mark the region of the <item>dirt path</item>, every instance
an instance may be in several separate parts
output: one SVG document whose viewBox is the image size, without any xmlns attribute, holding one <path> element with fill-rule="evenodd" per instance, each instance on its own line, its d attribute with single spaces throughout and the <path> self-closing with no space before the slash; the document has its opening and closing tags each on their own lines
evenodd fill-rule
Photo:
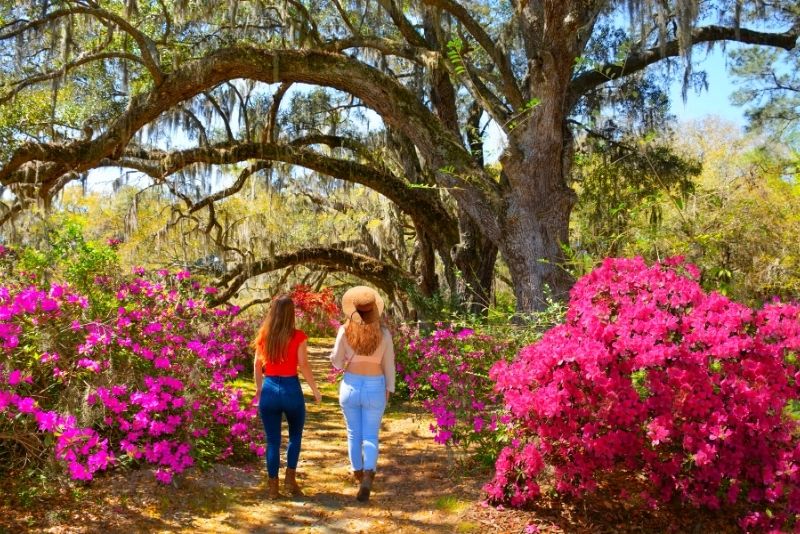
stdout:
<svg viewBox="0 0 800 534">
<path fill-rule="evenodd" d="M 478 497 L 478 482 L 456 484 L 444 471 L 447 461 L 445 448 L 432 442 L 428 419 L 405 404 L 393 402 L 383 420 L 379 464 L 372 498 L 366 505 L 355 501 L 356 485 L 350 482 L 345 430 L 334 386 L 324 380 L 329 367 L 327 356 L 330 346 L 315 344 L 309 351 L 316 376 L 323 386 L 323 401 L 320 406 L 309 402 L 298 476 L 307 496 L 300 498 L 283 498 L 274 502 L 266 500 L 266 469 L 261 461 L 236 466 L 216 465 L 207 471 L 194 470 L 180 479 L 177 486 L 159 486 L 147 470 L 114 473 L 84 489 L 76 489 L 65 500 L 72 504 L 45 511 L 38 509 L 17 517 L 16 526 L 36 532 L 145 532 L 284 533 L 475 532 L 480 526 L 462 518 Z M 310 392 L 304 382 L 304 390 L 310 400 Z"/>
<path fill-rule="evenodd" d="M 344 425 L 334 386 L 325 385 L 322 405 L 309 404 L 298 476 L 306 494 L 305 498 L 293 499 L 284 498 L 276 503 L 265 501 L 264 467 L 260 464 L 244 476 L 234 488 L 238 496 L 227 509 L 204 517 L 195 517 L 186 530 L 208 532 L 281 532 L 326 533 L 381 532 L 453 532 L 458 526 L 458 495 L 454 495 L 441 470 L 446 461 L 445 448 L 433 443 L 429 429 L 429 420 L 402 408 L 392 407 L 383 420 L 378 474 L 373 495 L 368 504 L 361 504 L 355 500 L 356 486 L 351 481 Z M 327 358 L 329 347 L 315 346 L 310 349 L 310 358 L 317 378 L 326 376 L 329 365 Z M 310 399 L 310 392 L 304 382 L 304 389 Z"/>
</svg>

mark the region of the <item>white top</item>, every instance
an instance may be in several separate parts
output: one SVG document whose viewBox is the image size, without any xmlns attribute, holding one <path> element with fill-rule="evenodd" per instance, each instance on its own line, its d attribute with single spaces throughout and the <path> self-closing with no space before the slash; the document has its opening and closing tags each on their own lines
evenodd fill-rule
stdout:
<svg viewBox="0 0 800 534">
<path fill-rule="evenodd" d="M 368 355 L 355 354 L 354 350 L 349 344 L 345 335 L 345 327 L 341 326 L 337 334 L 336 340 L 330 356 L 330 359 L 334 367 L 338 369 L 343 369 L 353 363 L 362 363 L 380 365 L 383 370 L 386 383 L 386 389 L 391 392 L 395 392 L 395 357 L 392 338 L 390 333 L 386 328 L 382 328 L 383 337 L 377 348 L 372 354 Z"/>
</svg>

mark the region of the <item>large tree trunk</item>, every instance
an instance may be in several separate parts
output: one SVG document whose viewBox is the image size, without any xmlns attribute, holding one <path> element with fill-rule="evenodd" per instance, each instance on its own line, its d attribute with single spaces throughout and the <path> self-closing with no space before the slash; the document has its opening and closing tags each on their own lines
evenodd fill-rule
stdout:
<svg viewBox="0 0 800 534">
<path fill-rule="evenodd" d="M 562 125 L 551 136 L 539 135 L 522 151 L 512 151 L 504 161 L 504 175 L 509 185 L 506 201 L 506 211 L 499 246 L 509 268 L 517 301 L 517 310 L 522 313 L 544 309 L 548 295 L 556 299 L 566 299 L 573 280 L 564 267 L 564 246 L 569 245 L 569 224 L 571 212 L 577 200 L 577 195 L 567 184 L 566 178 L 570 171 L 572 159 L 572 139 L 567 128 Z M 556 122 L 552 121 L 550 130 L 556 130 Z"/>
<path fill-rule="evenodd" d="M 570 213 L 575 201 L 575 194 L 570 190 L 563 188 L 551 192 L 542 203 L 532 205 L 521 198 L 510 198 L 509 210 L 500 249 L 507 264 L 514 284 L 514 290 L 517 301 L 517 311 L 524 314 L 543 309 L 546 305 L 546 298 L 548 293 L 555 298 L 562 299 L 566 297 L 572 283 L 571 276 L 562 268 L 564 257 L 562 246 L 568 242 L 568 230 Z"/>
<path fill-rule="evenodd" d="M 546 305 L 546 287 L 555 298 L 565 298 L 573 281 L 563 267 L 564 257 L 563 246 L 568 244 L 569 218 L 577 197 L 567 184 L 572 162 L 572 143 L 566 124 L 568 110 L 567 95 L 574 61 L 579 53 L 573 26 L 578 22 L 570 14 L 570 2 L 565 1 L 561 6 L 551 6 L 545 18 L 538 4 L 530 3 L 523 8 L 523 25 L 527 26 L 527 46 L 532 59 L 527 97 L 538 99 L 538 104 L 516 120 L 518 124 L 509 135 L 509 148 L 502 159 L 505 190 L 505 209 L 498 246 L 509 267 L 517 300 L 517 311 L 523 314 L 543 309 Z"/>
</svg>

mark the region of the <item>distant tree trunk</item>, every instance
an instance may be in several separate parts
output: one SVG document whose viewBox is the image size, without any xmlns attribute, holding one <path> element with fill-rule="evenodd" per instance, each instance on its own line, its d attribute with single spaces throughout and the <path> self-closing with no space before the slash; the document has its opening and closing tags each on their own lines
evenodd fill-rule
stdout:
<svg viewBox="0 0 800 534">
<path fill-rule="evenodd" d="M 494 272 L 498 251 L 497 246 L 486 238 L 480 227 L 463 210 L 459 210 L 459 228 L 460 242 L 454 251 L 453 258 L 460 275 L 457 281 L 457 290 L 467 310 L 476 315 L 486 314 L 491 301 Z M 482 135 L 480 131 L 480 124 L 484 109 L 475 102 L 471 107 L 467 116 L 466 133 L 470 151 L 480 168 L 485 165 Z"/>
<path fill-rule="evenodd" d="M 439 287 L 438 278 L 436 272 L 435 250 L 432 242 L 423 229 L 417 227 L 417 237 L 418 265 L 413 265 L 412 269 L 418 268 L 418 272 L 412 272 L 417 278 L 419 282 L 419 288 L 422 295 L 426 297 L 431 297 L 438 291 Z"/>
<path fill-rule="evenodd" d="M 456 281 L 457 292 L 467 310 L 474 314 L 486 314 L 491 301 L 492 284 L 494 276 L 494 269 L 498 252 L 497 247 L 483 235 L 478 226 L 467 216 L 463 215 L 459 223 L 461 240 L 453 255 L 454 262 L 460 274 Z"/>
</svg>

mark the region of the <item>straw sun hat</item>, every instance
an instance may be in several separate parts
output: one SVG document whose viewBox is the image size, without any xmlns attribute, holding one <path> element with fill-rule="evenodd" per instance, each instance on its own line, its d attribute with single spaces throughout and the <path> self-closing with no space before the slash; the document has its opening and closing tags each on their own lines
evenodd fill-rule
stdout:
<svg viewBox="0 0 800 534">
<path fill-rule="evenodd" d="M 379 320 L 384 310 L 384 302 L 381 296 L 373 289 L 367 286 L 356 286 L 349 289 L 342 297 L 342 308 L 343 312 L 348 319 L 352 319 L 356 316 L 363 323 L 372 323 Z"/>
</svg>

